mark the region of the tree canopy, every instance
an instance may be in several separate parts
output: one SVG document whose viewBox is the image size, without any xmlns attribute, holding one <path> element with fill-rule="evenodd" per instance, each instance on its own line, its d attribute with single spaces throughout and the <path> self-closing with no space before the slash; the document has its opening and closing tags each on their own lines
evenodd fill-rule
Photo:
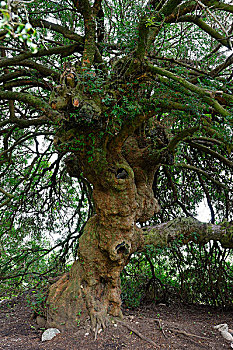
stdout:
<svg viewBox="0 0 233 350">
<path fill-rule="evenodd" d="M 62 262 L 70 251 L 82 261 L 88 254 L 86 245 L 92 244 L 116 264 L 119 260 L 119 272 L 134 252 L 140 250 L 147 244 L 166 245 L 182 233 L 184 243 L 192 239 L 204 243 L 212 238 L 220 241 L 224 247 L 233 247 L 231 222 L 233 197 L 232 191 L 233 165 L 232 126 L 233 122 L 232 71 L 233 55 L 232 51 L 233 5 L 228 1 L 207 0 L 199 1 L 147 1 L 115 0 L 19 1 L 13 0 L 1 3 L 1 57 L 0 96 L 1 100 L 0 133 L 1 141 L 0 166 L 1 250 L 7 252 L 6 244 L 11 242 L 8 259 L 2 273 L 6 273 L 8 263 L 12 263 L 15 241 L 21 241 L 26 246 L 31 235 L 38 238 L 38 246 L 25 249 L 23 256 L 27 261 L 28 249 L 40 251 L 40 240 L 47 235 L 60 233 L 60 239 L 56 244 Z M 104 319 L 93 315 L 91 306 L 96 297 L 89 298 L 93 285 L 103 279 L 110 290 L 119 288 L 105 275 L 94 279 L 80 278 L 88 284 L 85 296 L 93 327 L 97 329 L 97 323 L 104 325 Z M 208 202 L 212 226 L 198 223 L 194 220 L 198 206 L 204 199 Z M 119 300 L 109 292 L 107 309 L 112 304 L 112 315 L 118 315 Z M 53 246 L 41 247 L 41 255 L 52 253 Z M 90 243 L 87 233 L 96 231 L 95 242 Z M 52 290 L 49 301 L 54 302 L 54 295 Z M 78 268 L 78 275 L 85 276 L 84 272 Z M 147 230 L 150 223 L 154 229 Z M 84 287 L 81 281 L 78 288 Z"/>
</svg>

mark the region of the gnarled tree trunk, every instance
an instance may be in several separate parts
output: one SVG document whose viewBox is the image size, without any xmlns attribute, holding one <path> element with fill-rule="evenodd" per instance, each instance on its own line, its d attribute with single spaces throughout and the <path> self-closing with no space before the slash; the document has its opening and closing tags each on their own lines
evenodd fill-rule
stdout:
<svg viewBox="0 0 233 350">
<path fill-rule="evenodd" d="M 95 208 L 95 214 L 87 223 L 79 243 L 78 260 L 74 263 L 70 273 L 65 275 L 55 284 L 51 286 L 48 298 L 48 325 L 63 328 L 77 325 L 81 317 L 90 316 L 92 328 L 96 330 L 100 327 L 105 327 L 109 315 L 121 317 L 120 274 L 132 253 L 137 251 L 143 244 L 143 231 L 136 226 L 136 222 L 145 222 L 160 208 L 153 194 L 152 187 L 155 172 L 159 165 L 151 165 L 145 158 L 144 150 L 139 147 L 136 138 L 127 138 L 127 154 L 124 150 L 124 146 L 119 152 L 106 151 L 93 153 L 91 162 L 87 161 L 86 153 L 80 160 L 80 153 L 69 162 L 70 174 L 75 176 L 76 163 L 81 164 L 85 176 L 93 185 L 93 196 Z"/>
<path fill-rule="evenodd" d="M 50 104 L 56 108 L 66 111 L 70 106 L 72 99 L 73 106 L 79 108 L 77 117 L 61 112 L 61 120 L 63 124 L 55 138 L 55 145 L 58 151 L 69 152 L 73 155 L 67 159 L 67 168 L 71 176 L 77 177 L 81 171 L 84 177 L 93 185 L 93 197 L 95 209 L 95 214 L 87 223 L 79 242 L 78 259 L 73 265 L 70 272 L 62 277 L 58 282 L 51 286 L 47 301 L 47 326 L 55 326 L 61 329 L 74 327 L 89 316 L 92 328 L 97 332 L 100 327 L 104 328 L 108 321 L 109 315 L 116 317 L 121 317 L 120 276 L 122 269 L 127 263 L 132 253 L 142 250 L 145 245 L 150 244 L 163 246 L 167 244 L 178 236 L 182 235 L 184 243 L 191 239 L 203 242 L 213 239 L 219 240 L 226 246 L 233 246 L 232 239 L 232 227 L 204 225 L 193 219 L 185 218 L 169 223 L 162 224 L 150 230 L 140 229 L 136 224 L 145 222 L 159 210 L 159 206 L 152 189 L 155 172 L 159 169 L 161 159 L 168 156 L 166 150 L 163 155 L 163 149 L 158 150 L 150 148 L 150 138 L 144 138 L 139 129 L 144 120 L 144 115 L 136 117 L 134 122 L 130 121 L 116 136 L 111 138 L 107 133 L 100 133 L 101 119 L 105 118 L 104 107 L 101 103 L 99 98 L 84 96 L 81 89 L 70 81 L 68 86 L 58 89 L 51 97 Z M 94 127 L 85 128 L 85 122 Z"/>
</svg>

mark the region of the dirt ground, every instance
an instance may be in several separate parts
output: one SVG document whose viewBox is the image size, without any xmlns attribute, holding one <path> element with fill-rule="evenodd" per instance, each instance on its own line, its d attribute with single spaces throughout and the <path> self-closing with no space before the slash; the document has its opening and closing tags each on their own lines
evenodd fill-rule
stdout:
<svg viewBox="0 0 233 350">
<path fill-rule="evenodd" d="M 125 317 L 123 323 L 119 323 L 113 324 L 104 331 L 100 333 L 95 341 L 92 334 L 80 325 L 75 331 L 65 332 L 58 335 L 50 341 L 42 342 L 41 337 L 43 330 L 38 329 L 32 312 L 25 301 L 25 297 L 21 297 L 0 304 L 0 350 L 37 350 L 41 349 L 52 350 L 124 350 L 175 349 L 179 350 L 186 349 L 192 350 L 197 349 L 213 349 L 217 350 L 226 349 L 231 349 L 231 344 L 223 338 L 218 331 L 213 328 L 213 326 L 221 323 L 226 323 L 233 329 L 233 310 L 224 310 L 201 306 L 188 306 L 173 304 L 167 306 L 162 304 L 158 305 L 151 304 L 143 306 L 134 310 L 123 309 Z"/>
</svg>

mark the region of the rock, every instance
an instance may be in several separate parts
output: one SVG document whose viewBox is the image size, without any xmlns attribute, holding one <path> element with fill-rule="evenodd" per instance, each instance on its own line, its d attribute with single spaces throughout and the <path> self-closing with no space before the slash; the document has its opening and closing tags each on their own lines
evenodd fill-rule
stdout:
<svg viewBox="0 0 233 350">
<path fill-rule="evenodd" d="M 230 333 L 228 329 L 228 325 L 226 324 L 221 324 L 214 326 L 215 329 L 219 329 L 218 330 L 225 339 L 229 341 L 233 342 L 233 337 L 231 333 Z"/>
<path fill-rule="evenodd" d="M 50 340 L 56 336 L 56 335 L 60 333 L 60 331 L 58 329 L 54 328 L 50 328 L 46 330 L 42 335 L 42 341 L 45 341 Z"/>
<path fill-rule="evenodd" d="M 220 331 L 221 335 L 227 340 L 232 342 L 233 340 L 233 336 L 227 331 Z"/>
</svg>

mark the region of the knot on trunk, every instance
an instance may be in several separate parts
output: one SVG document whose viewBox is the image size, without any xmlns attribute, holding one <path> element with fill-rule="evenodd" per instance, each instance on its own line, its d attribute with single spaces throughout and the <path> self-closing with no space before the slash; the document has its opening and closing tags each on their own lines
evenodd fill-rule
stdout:
<svg viewBox="0 0 233 350">
<path fill-rule="evenodd" d="M 123 241 L 123 242 L 117 245 L 115 249 L 118 255 L 119 254 L 128 254 L 129 252 L 129 248 L 130 248 L 128 244 L 127 243 Z"/>
<path fill-rule="evenodd" d="M 122 241 L 116 243 L 118 244 L 114 244 L 114 245 L 110 251 L 110 259 L 114 261 L 120 260 L 123 259 L 129 255 L 131 250 L 131 243 L 124 240 Z"/>
<path fill-rule="evenodd" d="M 116 178 L 119 179 L 125 179 L 129 177 L 129 175 L 127 171 L 123 168 L 119 168 L 117 171 Z"/>
</svg>

